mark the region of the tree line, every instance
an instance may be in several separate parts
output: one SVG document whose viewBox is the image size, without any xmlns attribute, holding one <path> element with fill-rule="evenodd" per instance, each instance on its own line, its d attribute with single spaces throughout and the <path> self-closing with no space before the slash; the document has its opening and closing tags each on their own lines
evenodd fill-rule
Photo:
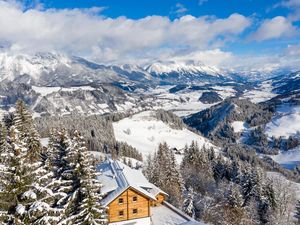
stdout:
<svg viewBox="0 0 300 225">
<path fill-rule="evenodd" d="M 107 224 L 106 209 L 100 203 L 102 198 L 101 185 L 96 178 L 97 173 L 83 137 L 76 130 L 71 138 L 65 130 L 53 131 L 50 138 L 48 148 L 42 147 L 39 135 L 34 126 L 33 119 L 22 101 L 18 101 L 16 105 L 16 110 L 10 117 L 6 117 L 0 125 L 0 224 L 13 224 L 17 225 L 42 224 L 48 225 L 57 224 L 65 225 L 74 224 L 80 225 L 97 224 Z"/>
<path fill-rule="evenodd" d="M 294 190 L 291 183 L 279 175 L 273 176 L 265 171 L 251 156 L 247 157 L 247 153 L 241 154 L 229 149 L 216 153 L 213 149 L 209 149 L 204 147 L 200 148 L 196 142 L 192 142 L 190 146 L 186 145 L 181 163 L 177 164 L 174 153 L 165 143 L 159 145 L 157 152 L 152 156 L 148 156 L 145 163 L 144 173 L 150 181 L 158 186 L 169 194 L 168 201 L 180 208 L 189 215 L 197 220 L 216 225 L 269 225 L 274 224 L 281 225 L 300 224 L 300 202 L 297 206 L 296 214 L 294 215 L 296 203 Z"/>
</svg>

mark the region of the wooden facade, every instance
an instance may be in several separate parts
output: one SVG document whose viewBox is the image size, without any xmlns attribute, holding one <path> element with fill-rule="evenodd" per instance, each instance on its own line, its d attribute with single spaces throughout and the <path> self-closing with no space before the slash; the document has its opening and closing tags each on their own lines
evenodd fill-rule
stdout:
<svg viewBox="0 0 300 225">
<path fill-rule="evenodd" d="M 165 199 L 165 195 L 161 193 L 160 193 L 156 195 L 156 199 L 158 200 L 154 201 L 152 200 L 150 204 L 152 207 L 161 205 Z"/>
<path fill-rule="evenodd" d="M 150 202 L 149 198 L 138 192 L 132 188 L 129 188 L 126 190 L 120 195 L 113 200 L 108 206 L 109 207 L 108 214 L 109 221 L 110 223 L 115 222 L 120 222 L 122 221 L 135 219 L 149 217 L 150 215 Z"/>
</svg>

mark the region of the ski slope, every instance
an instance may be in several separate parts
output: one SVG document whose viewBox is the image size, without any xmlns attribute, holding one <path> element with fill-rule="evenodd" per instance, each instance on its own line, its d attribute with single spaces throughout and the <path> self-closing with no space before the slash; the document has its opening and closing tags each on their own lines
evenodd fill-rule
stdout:
<svg viewBox="0 0 300 225">
<path fill-rule="evenodd" d="M 198 141 L 199 146 L 214 147 L 208 140 L 203 137 L 184 128 L 181 130 L 177 130 L 172 128 L 168 125 L 163 122 L 156 119 L 153 115 L 154 111 L 146 111 L 133 115 L 132 117 L 126 118 L 120 121 L 113 123 L 114 132 L 116 140 L 126 142 L 137 149 L 145 156 L 149 154 L 153 154 L 157 150 L 159 143 L 166 142 L 170 147 L 175 148 L 179 150 L 184 148 L 187 143 L 188 145 L 193 141 Z M 180 161 L 180 156 L 176 158 Z"/>
</svg>

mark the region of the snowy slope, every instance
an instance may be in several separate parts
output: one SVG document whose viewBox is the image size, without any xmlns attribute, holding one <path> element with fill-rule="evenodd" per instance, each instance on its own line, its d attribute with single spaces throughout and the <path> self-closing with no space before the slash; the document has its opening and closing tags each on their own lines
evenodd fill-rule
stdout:
<svg viewBox="0 0 300 225">
<path fill-rule="evenodd" d="M 167 85 L 163 86 L 159 86 L 155 88 L 151 88 L 144 94 L 147 94 L 155 96 L 154 103 L 158 108 L 162 108 L 166 110 L 170 110 L 174 112 L 178 116 L 186 116 L 200 111 L 209 108 L 217 103 L 212 104 L 208 104 L 204 103 L 199 100 L 203 93 L 209 91 L 213 91 L 217 93 L 223 100 L 229 97 L 235 96 L 236 92 L 232 86 L 213 86 L 212 88 L 203 86 L 198 90 L 192 86 L 188 86 L 182 90 L 173 93 L 169 90 L 177 86 L 171 85 Z"/>
<path fill-rule="evenodd" d="M 162 62 L 162 61 L 155 62 L 143 68 L 154 77 L 156 77 L 168 83 L 176 83 L 180 84 L 193 83 L 197 83 L 205 81 L 208 82 L 216 82 L 233 80 L 228 72 L 213 66 L 209 66 L 197 61 L 193 61 L 187 60 L 189 61 L 166 61 Z"/>
<path fill-rule="evenodd" d="M 153 154 L 157 149 L 160 142 L 166 141 L 169 146 L 175 148 L 179 149 L 183 149 L 186 144 L 189 144 L 193 141 L 197 141 L 200 147 L 204 145 L 208 147 L 212 147 L 213 146 L 207 139 L 184 128 L 181 130 L 177 130 L 170 128 L 170 126 L 158 120 L 152 116 L 153 111 L 147 111 L 136 114 L 129 118 L 126 118 L 120 121 L 113 123 L 114 132 L 115 134 L 116 140 L 126 142 L 136 148 L 145 156 L 149 154 Z"/>
<path fill-rule="evenodd" d="M 195 74 L 195 75 L 200 73 L 208 74 L 212 76 L 218 76 L 221 74 L 221 70 L 216 67 L 207 66 L 199 62 L 192 61 L 184 62 L 180 62 L 170 61 L 168 62 L 156 62 L 152 64 L 147 67 L 146 68 L 147 71 L 152 74 L 157 74 L 157 75 L 174 73 L 185 74 Z"/>
<path fill-rule="evenodd" d="M 299 133 L 300 131 L 300 105 L 292 105 L 287 103 L 280 106 L 279 106 L 274 117 L 273 117 L 272 121 L 267 124 L 266 127 L 266 134 L 271 137 L 272 136 L 278 137 L 283 136 L 287 137 L 291 135 L 295 135 Z"/>
<path fill-rule="evenodd" d="M 289 169 L 293 170 L 295 167 L 296 166 L 300 164 L 300 146 L 294 149 L 286 151 L 281 152 L 277 155 L 269 156 L 270 157 L 276 162 L 278 163 L 282 166 L 287 169 Z"/>
<path fill-rule="evenodd" d="M 29 75 L 34 79 L 38 79 L 43 72 L 49 73 L 55 70 L 60 64 L 63 64 L 70 68 L 70 60 L 62 55 L 49 53 L 50 54 L 37 54 L 33 56 L 22 54 L 18 55 L 14 55 L 6 53 L 0 53 L 0 80 L 9 79 L 7 80 L 12 80 L 18 75 L 25 75 L 25 74 Z"/>
<path fill-rule="evenodd" d="M 243 121 L 235 121 L 231 123 L 231 125 L 235 133 L 239 133 L 245 130 L 246 128 L 247 130 L 247 124 Z"/>
<path fill-rule="evenodd" d="M 271 80 L 270 80 L 262 82 L 258 87 L 255 88 L 255 89 L 248 91 L 247 91 L 243 94 L 243 98 L 247 98 L 248 99 L 254 103 L 258 103 L 266 101 L 271 99 L 272 98 L 277 96 L 277 94 L 273 93 L 273 88 Z"/>
</svg>

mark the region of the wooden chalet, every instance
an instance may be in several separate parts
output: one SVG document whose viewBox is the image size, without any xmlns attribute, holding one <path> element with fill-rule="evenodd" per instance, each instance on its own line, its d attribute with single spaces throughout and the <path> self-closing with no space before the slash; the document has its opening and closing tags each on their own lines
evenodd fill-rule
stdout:
<svg viewBox="0 0 300 225">
<path fill-rule="evenodd" d="M 108 158 L 106 161 L 100 164 L 97 168 L 101 174 L 98 178 L 103 184 L 102 190 L 105 194 L 102 203 L 104 206 L 108 207 L 108 217 L 110 225 L 132 224 L 151 225 L 151 219 L 150 206 L 153 207 L 161 205 L 166 198 L 167 194 L 154 185 L 148 182 L 147 180 L 139 170 L 132 169 L 119 161 L 114 161 Z"/>
</svg>

